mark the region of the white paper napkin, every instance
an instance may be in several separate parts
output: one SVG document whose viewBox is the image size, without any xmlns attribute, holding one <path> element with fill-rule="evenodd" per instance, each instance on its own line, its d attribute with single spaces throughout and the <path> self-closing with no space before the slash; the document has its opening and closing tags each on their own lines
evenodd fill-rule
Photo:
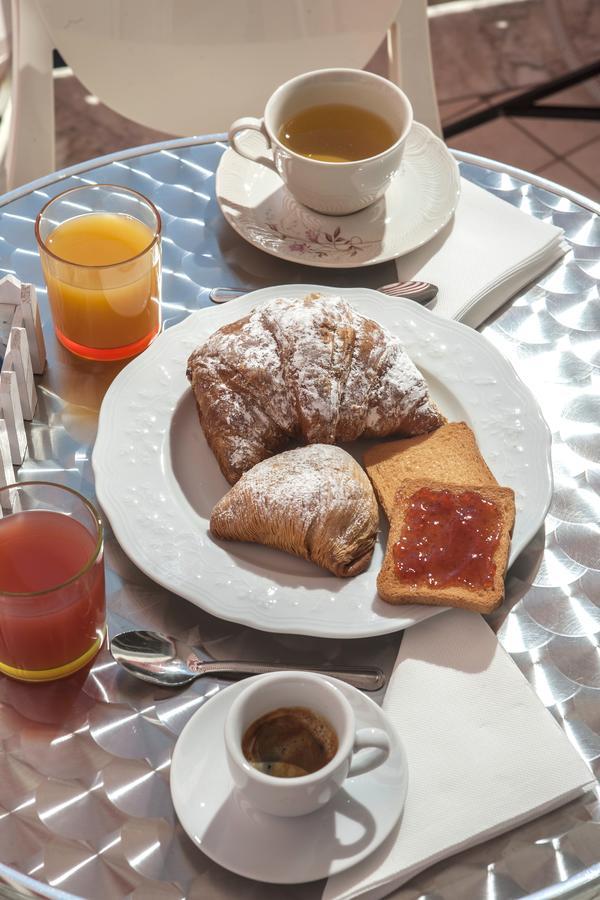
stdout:
<svg viewBox="0 0 600 900">
<path fill-rule="evenodd" d="M 396 260 L 398 280 L 424 280 L 438 285 L 439 291 L 433 312 L 446 318 L 456 319 L 474 327 L 478 326 L 513 296 L 558 260 L 568 249 L 561 229 L 532 217 L 472 183 L 461 178 L 461 196 L 453 219 L 438 236 L 421 248 Z"/>
<path fill-rule="evenodd" d="M 358 897 L 378 900 L 431 864 L 510 829 L 568 802 L 594 783 L 593 776 L 555 720 L 542 704 L 483 618 L 463 610 L 452 610 L 406 630 L 383 706 L 405 744 L 409 767 L 409 785 L 405 809 L 398 827 L 379 850 L 358 865 L 328 880 L 322 900 L 345 900 Z"/>
</svg>

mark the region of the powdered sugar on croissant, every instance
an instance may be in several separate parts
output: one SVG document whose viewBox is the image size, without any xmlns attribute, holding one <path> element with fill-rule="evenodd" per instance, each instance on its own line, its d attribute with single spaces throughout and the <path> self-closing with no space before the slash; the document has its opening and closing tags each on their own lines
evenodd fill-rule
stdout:
<svg viewBox="0 0 600 900">
<path fill-rule="evenodd" d="M 187 374 L 194 390 L 201 426 L 228 482 L 233 483 L 252 466 L 287 447 L 292 442 L 329 444 L 358 438 L 392 435 L 410 436 L 430 431 L 445 421 L 430 398 L 426 382 L 402 348 L 399 339 L 372 320 L 359 315 L 342 297 L 325 297 L 315 294 L 302 299 L 277 299 L 253 310 L 249 315 L 216 331 L 188 360 Z"/>
<path fill-rule="evenodd" d="M 370 562 L 378 529 L 378 507 L 370 481 L 363 470 L 348 453 L 337 446 L 314 444 L 309 446 L 286 451 L 258 464 L 245 474 L 214 507 L 210 522 L 211 531 L 217 538 L 261 543 L 309 559 L 339 576 L 353 576 L 365 570 Z"/>
</svg>

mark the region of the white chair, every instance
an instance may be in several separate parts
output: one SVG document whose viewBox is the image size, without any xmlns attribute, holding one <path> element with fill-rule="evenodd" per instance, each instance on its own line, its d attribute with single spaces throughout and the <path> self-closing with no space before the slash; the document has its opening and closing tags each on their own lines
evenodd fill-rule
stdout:
<svg viewBox="0 0 600 900">
<path fill-rule="evenodd" d="M 11 118 L 11 9 L 10 0 L 1 0 L 0 5 L 0 143 L 0 194 L 5 188 L 5 169 L 1 162 L 5 159 L 10 134 Z"/>
<path fill-rule="evenodd" d="M 441 133 L 431 64 L 426 0 L 241 0 L 37 0 L 12 0 L 13 63 L 11 124 L 7 160 L 7 181 L 9 189 L 55 170 L 52 51 L 55 47 L 87 89 L 112 109 L 145 126 L 180 135 L 223 132 L 240 115 L 260 115 L 268 96 L 278 84 L 301 72 L 326 67 L 364 67 L 387 33 L 389 76 L 406 90 L 413 104 L 416 118 Z"/>
</svg>

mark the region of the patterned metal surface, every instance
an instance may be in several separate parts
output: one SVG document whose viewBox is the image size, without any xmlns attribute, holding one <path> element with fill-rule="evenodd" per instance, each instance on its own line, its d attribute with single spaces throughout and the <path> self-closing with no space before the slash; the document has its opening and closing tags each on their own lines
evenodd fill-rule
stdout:
<svg viewBox="0 0 600 900">
<path fill-rule="evenodd" d="M 174 742 L 188 718 L 224 684 L 207 678 L 179 693 L 154 689 L 121 673 L 103 650 L 90 670 L 59 684 L 27 686 L 0 678 L 0 877 L 14 886 L 26 875 L 47 895 L 59 897 L 218 900 L 225 898 L 315 900 L 322 885 L 268 886 L 244 880 L 217 867 L 192 846 L 174 818 L 168 787 L 169 765 Z M 586 760 L 600 774 L 600 298 L 600 220 L 588 209 L 544 187 L 472 162 L 463 162 L 461 174 L 526 211 L 563 227 L 572 247 L 568 256 L 485 327 L 483 332 L 510 359 L 539 399 L 554 436 L 555 497 L 546 525 L 510 570 L 507 602 L 492 621 L 501 640 Z M 33 219 L 45 200 L 69 185 L 98 181 L 122 183 L 146 193 L 159 206 L 164 218 L 164 311 L 167 326 L 208 302 L 208 288 L 218 285 L 259 287 L 271 284 L 323 280 L 323 273 L 267 257 L 243 242 L 223 221 L 214 199 L 214 172 L 224 145 L 213 142 L 186 147 L 176 141 L 143 155 L 128 155 L 13 198 L 0 207 L 0 268 L 40 287 L 50 364 L 39 385 L 40 402 L 35 422 L 29 427 L 29 456 L 18 477 L 55 479 L 94 497 L 90 458 L 101 397 L 120 366 L 77 361 L 54 342 L 33 233 Z M 479 898 L 505 900 L 549 888 L 542 896 L 556 896 L 559 884 L 568 884 L 600 860 L 600 803 L 591 795 L 562 809 L 431 868 L 394 895 L 403 898 Z M 392 665 L 400 637 L 395 635 L 349 642 L 263 634 L 213 618 L 154 585 L 130 563 L 109 533 L 105 553 L 111 634 L 135 626 L 165 630 L 201 646 L 209 656 L 279 660 Z M 374 286 L 394 280 L 394 267 L 389 264 L 358 272 L 328 271 L 329 284 Z"/>
</svg>

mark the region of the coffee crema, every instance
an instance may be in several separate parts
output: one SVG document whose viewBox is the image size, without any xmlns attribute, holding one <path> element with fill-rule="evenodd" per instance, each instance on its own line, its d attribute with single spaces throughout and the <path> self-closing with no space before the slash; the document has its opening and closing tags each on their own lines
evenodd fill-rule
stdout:
<svg viewBox="0 0 600 900">
<path fill-rule="evenodd" d="M 285 147 L 307 158 L 329 162 L 348 162 L 366 159 L 378 155 L 391 147 L 395 143 L 399 136 L 384 118 L 368 110 L 352 105 L 335 103 L 311 106 L 290 117 L 280 128 L 278 138 Z"/>
<path fill-rule="evenodd" d="M 304 707 L 277 708 L 255 720 L 246 730 L 242 739 L 242 751 L 244 756 L 257 770 L 275 777 L 290 778 L 303 776 L 321 769 L 332 760 L 338 749 L 337 734 L 327 719 Z"/>
</svg>

